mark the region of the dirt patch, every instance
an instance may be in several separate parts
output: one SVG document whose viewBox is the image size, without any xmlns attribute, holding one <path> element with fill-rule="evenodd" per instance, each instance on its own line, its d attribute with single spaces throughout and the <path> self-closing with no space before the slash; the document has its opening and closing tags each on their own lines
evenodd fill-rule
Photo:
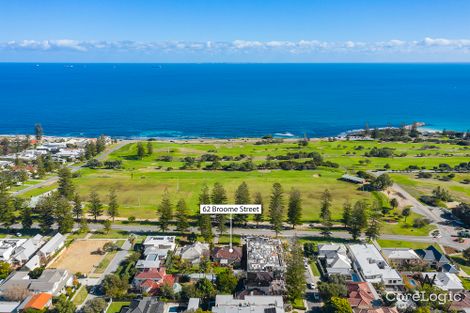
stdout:
<svg viewBox="0 0 470 313">
<path fill-rule="evenodd" d="M 455 254 L 460 252 L 455 249 L 451 247 L 445 246 L 444 247 L 445 253 L 450 255 L 451 254 Z"/>
<path fill-rule="evenodd" d="M 52 264 L 48 266 L 49 268 L 66 269 L 73 274 L 79 272 L 88 274 L 94 270 L 94 267 L 98 265 L 105 255 L 96 254 L 95 252 L 103 247 L 106 242 L 112 242 L 109 240 L 75 240 Z"/>
<path fill-rule="evenodd" d="M 413 203 L 410 201 L 401 193 L 389 188 L 389 189 L 386 190 L 386 192 L 382 192 L 390 199 L 394 198 L 396 199 L 398 203 L 398 207 L 402 209 L 409 206 L 413 206 Z"/>
</svg>

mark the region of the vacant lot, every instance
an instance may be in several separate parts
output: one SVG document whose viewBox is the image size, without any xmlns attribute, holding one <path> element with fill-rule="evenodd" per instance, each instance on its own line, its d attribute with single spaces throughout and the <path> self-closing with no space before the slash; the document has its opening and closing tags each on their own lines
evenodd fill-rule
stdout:
<svg viewBox="0 0 470 313">
<path fill-rule="evenodd" d="M 94 270 L 94 267 L 98 265 L 105 256 L 95 253 L 97 250 L 102 248 L 109 240 L 76 240 L 68 247 L 66 249 L 56 261 L 52 265 L 48 266 L 52 268 L 66 269 L 73 273 L 82 272 L 80 273 L 88 274 Z"/>
</svg>

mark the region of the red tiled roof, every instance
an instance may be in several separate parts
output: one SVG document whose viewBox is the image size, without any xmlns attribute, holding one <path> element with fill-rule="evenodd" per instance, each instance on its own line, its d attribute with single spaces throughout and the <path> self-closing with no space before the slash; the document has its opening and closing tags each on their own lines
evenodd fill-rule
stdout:
<svg viewBox="0 0 470 313">
<path fill-rule="evenodd" d="M 34 309 L 41 310 L 45 308 L 47 304 L 51 301 L 52 297 L 52 295 L 48 293 L 39 293 L 32 296 L 29 302 L 25 305 L 24 309 L 32 308 Z"/>
<path fill-rule="evenodd" d="M 366 308 L 372 308 L 372 303 L 375 298 L 372 292 L 369 287 L 369 284 L 366 282 L 353 282 L 347 284 L 348 290 L 348 300 L 351 306 L 351 307 Z"/>
<path fill-rule="evenodd" d="M 142 271 L 135 276 L 135 278 L 140 279 L 162 279 L 166 276 L 166 272 L 164 268 L 160 268 L 158 269 L 154 268 L 150 268 L 150 269 Z"/>
<path fill-rule="evenodd" d="M 242 256 L 242 249 L 238 247 L 233 247 L 233 248 L 232 252 L 229 251 L 230 247 L 220 247 L 215 249 L 213 254 L 214 258 L 221 259 L 236 260 L 240 260 Z"/>
<path fill-rule="evenodd" d="M 150 292 L 158 290 L 164 283 L 168 283 L 171 286 L 173 286 L 175 280 L 173 275 L 166 275 L 163 279 L 162 281 L 156 282 L 151 279 L 148 279 L 144 281 L 140 284 L 140 287 L 144 289 L 149 290 Z"/>
</svg>

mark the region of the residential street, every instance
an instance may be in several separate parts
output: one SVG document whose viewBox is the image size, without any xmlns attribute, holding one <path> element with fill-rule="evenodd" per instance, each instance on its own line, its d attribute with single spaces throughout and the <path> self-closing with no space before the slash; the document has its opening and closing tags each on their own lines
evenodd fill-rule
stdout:
<svg viewBox="0 0 470 313">
<path fill-rule="evenodd" d="M 438 238 L 434 238 L 430 236 L 417 236 L 397 235 L 383 234 L 379 238 L 392 240 L 416 242 L 422 242 L 431 244 L 436 243 L 449 246 L 458 249 L 463 249 L 468 247 L 468 243 L 458 243 L 447 237 Z M 161 232 L 159 225 L 133 225 L 115 224 L 111 226 L 113 229 L 125 231 L 138 234 L 140 233 L 157 232 Z M 270 236 L 275 236 L 275 232 L 271 229 L 257 228 L 233 228 L 233 233 L 236 235 L 249 236 L 261 236 L 265 235 Z M 280 236 L 285 237 L 300 237 L 304 238 L 309 237 L 323 237 L 320 231 L 306 230 L 295 230 L 289 229 L 281 232 Z M 351 239 L 351 235 L 347 232 L 341 231 L 334 231 L 332 234 L 332 239 L 336 238 L 345 239 Z M 102 224 L 90 224 L 90 229 L 93 229 L 97 230 L 103 228 Z M 190 231 L 198 232 L 198 229 L 192 228 Z"/>
</svg>

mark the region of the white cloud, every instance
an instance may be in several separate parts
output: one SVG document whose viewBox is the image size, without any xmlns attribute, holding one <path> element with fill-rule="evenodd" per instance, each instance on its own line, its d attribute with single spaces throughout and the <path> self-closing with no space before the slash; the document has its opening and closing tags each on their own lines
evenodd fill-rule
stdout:
<svg viewBox="0 0 470 313">
<path fill-rule="evenodd" d="M 421 40 L 413 41 L 407 41 L 396 39 L 386 41 L 370 42 L 353 41 L 333 42 L 314 40 L 284 41 L 280 40 L 266 41 L 235 40 L 230 42 L 212 41 L 203 42 L 187 41 L 167 41 L 159 42 L 123 41 L 81 41 L 69 39 L 49 40 L 25 40 L 0 42 L 0 52 L 5 50 L 22 51 L 72 51 L 84 53 L 91 51 L 124 52 L 176 52 L 180 51 L 187 52 L 211 52 L 209 53 L 272 51 L 293 54 L 305 54 L 322 52 L 329 53 L 350 53 L 357 52 L 364 53 L 387 52 L 395 53 L 450 52 L 456 50 L 470 52 L 470 39 L 457 39 L 435 38 L 427 37 Z"/>
<path fill-rule="evenodd" d="M 448 47 L 461 48 L 470 47 L 470 39 L 455 39 L 435 38 L 431 38 L 427 37 L 421 42 L 426 46 L 433 46 Z"/>
</svg>

